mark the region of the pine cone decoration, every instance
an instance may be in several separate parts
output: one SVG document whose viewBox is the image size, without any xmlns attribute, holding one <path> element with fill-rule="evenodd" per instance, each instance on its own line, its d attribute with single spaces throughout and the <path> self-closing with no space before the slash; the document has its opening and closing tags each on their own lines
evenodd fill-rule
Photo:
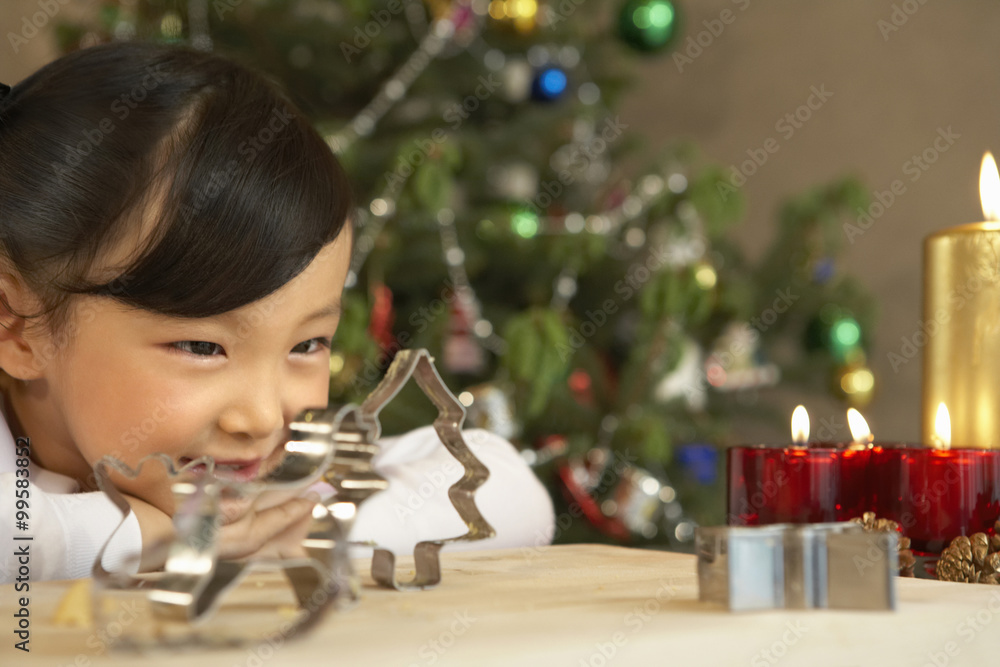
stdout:
<svg viewBox="0 0 1000 667">
<path fill-rule="evenodd" d="M 943 550 L 937 563 L 935 572 L 938 579 L 943 581 L 968 582 L 973 580 L 978 581 L 979 573 L 973 570 L 971 542 L 967 536 L 960 536 L 953 539 L 950 545 Z"/>
<path fill-rule="evenodd" d="M 995 523 L 995 534 L 991 537 L 983 533 L 976 533 L 968 537 L 960 536 L 953 539 L 949 546 L 943 550 L 936 567 L 936 573 L 939 580 L 1000 585 L 1000 519 Z"/>
<path fill-rule="evenodd" d="M 915 558 L 910 547 L 910 539 L 902 535 L 900 524 L 895 521 L 883 518 L 876 518 L 875 512 L 866 512 L 861 516 L 850 520 L 861 525 L 866 532 L 898 532 L 898 575 L 906 577 L 914 577 Z"/>
</svg>

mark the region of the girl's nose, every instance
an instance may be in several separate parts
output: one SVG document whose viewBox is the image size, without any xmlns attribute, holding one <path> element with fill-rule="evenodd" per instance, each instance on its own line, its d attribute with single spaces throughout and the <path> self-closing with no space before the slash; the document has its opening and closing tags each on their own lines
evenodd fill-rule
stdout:
<svg viewBox="0 0 1000 667">
<path fill-rule="evenodd" d="M 244 434 L 255 440 L 269 439 L 284 428 L 284 419 L 280 394 L 273 382 L 259 382 L 237 388 L 236 394 L 219 417 L 219 426 L 228 433 L 236 435 Z"/>
</svg>

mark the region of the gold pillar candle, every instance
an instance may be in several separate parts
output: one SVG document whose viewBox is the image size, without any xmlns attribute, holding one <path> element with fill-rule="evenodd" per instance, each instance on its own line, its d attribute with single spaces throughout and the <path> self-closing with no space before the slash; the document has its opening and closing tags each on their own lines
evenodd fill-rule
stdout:
<svg viewBox="0 0 1000 667">
<path fill-rule="evenodd" d="M 921 330 L 909 339 L 917 347 L 923 340 L 922 442 L 932 444 L 938 407 L 943 402 L 951 415 L 951 442 L 957 447 L 1000 449 L 1000 225 L 996 214 L 1000 196 L 1000 178 L 991 154 L 984 155 L 980 179 L 980 191 L 986 222 L 972 223 L 949 228 L 931 234 L 924 240 L 924 276 L 923 319 Z"/>
</svg>

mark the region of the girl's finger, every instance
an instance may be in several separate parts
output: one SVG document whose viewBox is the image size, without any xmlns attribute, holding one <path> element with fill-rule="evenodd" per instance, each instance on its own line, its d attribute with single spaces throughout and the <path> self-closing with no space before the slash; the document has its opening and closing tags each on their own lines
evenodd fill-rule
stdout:
<svg viewBox="0 0 1000 667">
<path fill-rule="evenodd" d="M 299 496 L 302 490 L 267 490 L 259 494 L 254 501 L 253 506 L 255 510 L 260 511 L 266 510 L 280 505 Z"/>
<path fill-rule="evenodd" d="M 268 541 L 305 517 L 311 517 L 312 510 L 315 505 L 315 499 L 310 498 L 297 498 L 277 506 L 262 511 L 251 513 L 231 526 L 232 530 L 223 529 L 223 542 L 239 555 L 234 557 L 252 554 L 260 550 Z M 224 550 L 220 544 L 220 553 Z"/>
<path fill-rule="evenodd" d="M 254 555 L 258 557 L 289 558 L 298 558 L 307 557 L 308 553 L 302 544 L 308 533 L 312 520 L 311 513 L 304 516 L 274 537 L 267 543 Z"/>
</svg>

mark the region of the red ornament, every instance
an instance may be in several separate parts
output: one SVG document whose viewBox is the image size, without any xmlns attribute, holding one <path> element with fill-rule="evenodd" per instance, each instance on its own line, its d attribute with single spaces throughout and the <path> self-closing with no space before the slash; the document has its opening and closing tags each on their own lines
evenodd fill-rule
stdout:
<svg viewBox="0 0 1000 667">
<path fill-rule="evenodd" d="M 560 485 L 568 502 L 578 507 L 588 522 L 601 532 L 619 541 L 626 542 L 630 540 L 631 536 L 628 530 L 622 523 L 604 515 L 596 499 L 580 484 L 575 475 L 573 461 L 559 466 L 557 470 L 557 475 L 561 483 Z"/>
<path fill-rule="evenodd" d="M 394 338 L 392 331 L 395 315 L 392 301 L 393 297 L 391 290 L 385 284 L 379 284 L 373 288 L 373 303 L 368 330 L 370 336 L 383 350 L 390 349 L 394 346 Z"/>
<path fill-rule="evenodd" d="M 592 389 L 592 378 L 584 369 L 576 369 L 570 375 L 567 382 L 569 388 L 573 395 L 575 400 L 582 406 L 593 406 L 595 403 L 594 395 Z"/>
</svg>

